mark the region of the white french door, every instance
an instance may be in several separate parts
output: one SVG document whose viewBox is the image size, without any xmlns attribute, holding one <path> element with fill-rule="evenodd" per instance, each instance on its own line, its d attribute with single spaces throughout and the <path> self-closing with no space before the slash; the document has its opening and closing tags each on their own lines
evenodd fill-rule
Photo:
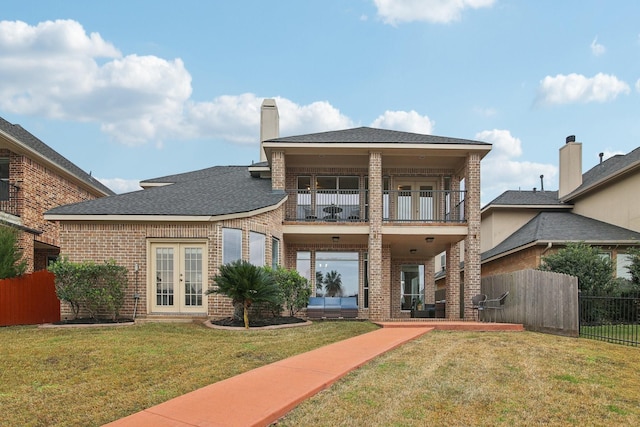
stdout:
<svg viewBox="0 0 640 427">
<path fill-rule="evenodd" d="M 204 279 L 207 271 L 206 258 L 206 243 L 151 243 L 151 286 L 150 291 L 151 311 L 158 313 L 207 313 Z"/>
<path fill-rule="evenodd" d="M 415 181 L 402 181 L 397 183 L 397 214 L 396 219 L 407 221 L 429 221 L 435 219 L 436 206 L 434 193 L 435 183 L 431 182 Z"/>
</svg>

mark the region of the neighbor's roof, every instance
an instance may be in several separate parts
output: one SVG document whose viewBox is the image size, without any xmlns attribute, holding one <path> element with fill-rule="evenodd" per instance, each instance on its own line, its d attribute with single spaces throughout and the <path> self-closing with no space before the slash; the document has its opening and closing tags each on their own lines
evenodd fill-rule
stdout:
<svg viewBox="0 0 640 427">
<path fill-rule="evenodd" d="M 532 191 L 508 190 L 503 193 L 487 204 L 487 206 L 492 206 L 496 205 L 503 206 L 554 206 L 554 205 L 571 207 L 558 199 L 558 191 Z"/>
<path fill-rule="evenodd" d="M 366 127 L 348 129 L 308 134 L 270 139 L 264 142 L 275 143 L 391 143 L 414 144 L 460 144 L 477 145 L 491 147 L 491 144 L 479 141 L 437 136 L 374 128 Z"/>
<path fill-rule="evenodd" d="M 59 207 L 50 210 L 45 214 L 50 217 L 84 215 L 127 215 L 188 216 L 215 216 L 246 213 L 277 205 L 287 197 L 284 193 L 272 191 L 271 180 L 252 178 L 246 166 L 217 166 L 201 170 L 154 179 L 145 182 L 173 183 L 138 191 Z"/>
<path fill-rule="evenodd" d="M 640 166 L 640 146 L 631 152 L 625 155 L 616 155 L 598 164 L 582 175 L 582 183 L 579 187 L 562 199 L 568 200 L 577 195 L 582 193 L 588 189 L 616 176 L 630 169 L 635 168 Z"/>
<path fill-rule="evenodd" d="M 62 169 L 73 175 L 88 185 L 107 195 L 116 194 L 107 187 L 47 145 L 19 125 L 11 123 L 0 117 L 0 131 L 4 132 L 12 137 L 28 149 Z"/>
<path fill-rule="evenodd" d="M 569 212 L 541 212 L 502 242 L 493 248 L 481 254 L 481 258 L 483 261 L 494 257 L 531 244 L 554 242 L 558 243 L 583 241 L 587 242 L 612 243 L 610 244 L 625 243 L 640 244 L 640 233 L 627 229 Z"/>
</svg>

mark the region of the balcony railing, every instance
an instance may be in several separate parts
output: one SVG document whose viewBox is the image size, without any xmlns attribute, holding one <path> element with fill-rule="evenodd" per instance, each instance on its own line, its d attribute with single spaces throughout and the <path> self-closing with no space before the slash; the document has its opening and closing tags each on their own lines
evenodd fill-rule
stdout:
<svg viewBox="0 0 640 427">
<path fill-rule="evenodd" d="M 19 187 L 16 186 L 4 180 L 0 180 L 0 212 L 4 212 L 15 216 L 19 216 L 18 205 L 18 195 Z"/>
<path fill-rule="evenodd" d="M 322 222 L 367 222 L 369 218 L 369 199 L 367 190 L 287 190 L 288 198 L 286 213 L 286 220 L 291 221 Z M 385 191 L 383 193 L 383 221 L 388 222 L 413 223 L 460 223 L 466 221 L 464 206 L 464 191 L 443 191 L 435 190 L 423 191 Z"/>
</svg>

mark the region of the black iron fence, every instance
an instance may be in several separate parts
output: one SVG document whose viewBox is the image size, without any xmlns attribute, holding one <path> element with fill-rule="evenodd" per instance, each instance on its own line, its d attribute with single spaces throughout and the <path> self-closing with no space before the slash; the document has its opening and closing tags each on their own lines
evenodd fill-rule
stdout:
<svg viewBox="0 0 640 427">
<path fill-rule="evenodd" d="M 640 342 L 640 295 L 634 295 L 621 297 L 603 296 L 579 296 L 579 333 L 580 337 L 590 338 L 609 342 L 634 346 L 639 346 Z"/>
</svg>

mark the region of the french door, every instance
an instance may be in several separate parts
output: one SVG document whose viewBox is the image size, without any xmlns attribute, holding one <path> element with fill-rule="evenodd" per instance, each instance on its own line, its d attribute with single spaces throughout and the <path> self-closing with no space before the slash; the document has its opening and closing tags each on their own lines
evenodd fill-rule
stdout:
<svg viewBox="0 0 640 427">
<path fill-rule="evenodd" d="M 207 271 L 206 258 L 206 243 L 151 243 L 151 280 L 150 299 L 152 312 L 161 313 L 207 313 L 204 279 Z"/>
<path fill-rule="evenodd" d="M 397 186 L 397 198 L 396 202 L 397 208 L 397 212 L 396 219 L 402 221 L 429 221 L 435 219 L 436 205 L 436 201 L 434 191 L 435 187 L 435 183 L 431 182 L 417 181 L 400 181 Z"/>
</svg>

